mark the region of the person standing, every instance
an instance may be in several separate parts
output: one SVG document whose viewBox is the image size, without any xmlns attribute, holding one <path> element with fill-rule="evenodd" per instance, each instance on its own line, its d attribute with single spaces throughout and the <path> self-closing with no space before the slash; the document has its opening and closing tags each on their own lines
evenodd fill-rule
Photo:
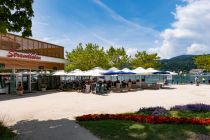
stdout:
<svg viewBox="0 0 210 140">
<path fill-rule="evenodd" d="M 199 79 L 196 75 L 195 80 L 196 86 L 199 86 Z"/>
<path fill-rule="evenodd" d="M 202 81 L 204 84 L 205 82 L 205 78 L 203 76 Z"/>
</svg>

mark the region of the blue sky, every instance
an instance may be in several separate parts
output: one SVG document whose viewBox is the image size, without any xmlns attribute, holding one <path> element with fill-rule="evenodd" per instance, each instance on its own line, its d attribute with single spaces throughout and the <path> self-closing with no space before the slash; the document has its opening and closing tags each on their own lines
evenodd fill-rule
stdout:
<svg viewBox="0 0 210 140">
<path fill-rule="evenodd" d="M 168 29 L 173 28 L 172 25 L 176 19 L 175 15 L 177 6 L 184 6 L 191 3 L 182 2 L 185 0 L 61 0 L 35 0 L 33 5 L 35 17 L 33 19 L 33 38 L 39 39 L 64 46 L 65 50 L 69 51 L 76 47 L 81 41 L 84 44 L 89 42 L 98 44 L 106 48 L 112 45 L 116 47 L 124 46 L 127 50 L 129 54 L 134 54 L 138 50 L 156 50 L 162 46 L 164 39 L 161 35 Z M 182 54 L 187 53 L 183 51 Z M 170 57 L 169 55 L 164 57 Z"/>
</svg>

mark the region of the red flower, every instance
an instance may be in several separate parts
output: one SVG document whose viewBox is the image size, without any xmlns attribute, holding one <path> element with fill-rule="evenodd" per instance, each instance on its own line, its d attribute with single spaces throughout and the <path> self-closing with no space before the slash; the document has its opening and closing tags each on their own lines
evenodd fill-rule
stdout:
<svg viewBox="0 0 210 140">
<path fill-rule="evenodd" d="M 173 117 L 155 116 L 149 116 L 134 114 L 91 114 L 93 115 L 89 114 L 88 115 L 84 115 L 79 117 L 76 117 L 76 120 L 80 121 L 97 120 L 112 120 L 110 119 L 117 120 L 130 120 L 142 123 L 155 123 L 159 124 L 164 123 L 168 123 L 185 124 L 191 124 L 206 125 L 210 125 L 210 118 L 205 119 L 199 118 L 177 118 Z"/>
</svg>

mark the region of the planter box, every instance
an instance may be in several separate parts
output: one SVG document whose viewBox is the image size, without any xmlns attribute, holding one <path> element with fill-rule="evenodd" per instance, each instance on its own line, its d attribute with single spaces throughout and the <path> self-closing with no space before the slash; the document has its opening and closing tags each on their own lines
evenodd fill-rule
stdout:
<svg viewBox="0 0 210 140">
<path fill-rule="evenodd" d="M 41 91 L 46 91 L 46 88 L 41 88 Z"/>
<path fill-rule="evenodd" d="M 17 91 L 17 94 L 22 96 L 23 94 L 23 90 L 21 91 Z"/>
</svg>

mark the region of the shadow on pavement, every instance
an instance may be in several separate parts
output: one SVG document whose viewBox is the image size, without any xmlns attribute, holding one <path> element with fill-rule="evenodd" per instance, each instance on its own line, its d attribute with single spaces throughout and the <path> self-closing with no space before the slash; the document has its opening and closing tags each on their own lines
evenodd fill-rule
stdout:
<svg viewBox="0 0 210 140">
<path fill-rule="evenodd" d="M 25 98 L 30 97 L 42 96 L 43 95 L 52 94 L 62 92 L 58 90 L 50 90 L 48 91 L 43 91 L 45 92 L 39 91 L 30 93 L 26 93 L 21 96 L 20 96 L 16 94 L 8 94 L 0 95 L 0 101 L 10 100 L 17 99 Z"/>
<path fill-rule="evenodd" d="M 58 120 L 54 120 L 40 121 L 36 120 L 26 121 L 21 121 L 11 127 L 13 129 L 18 133 L 17 140 L 98 140 L 98 138 L 97 138 L 87 130 L 84 128 L 78 125 L 75 121 L 66 119 L 62 119 Z"/>
<path fill-rule="evenodd" d="M 168 87 L 164 86 L 166 87 L 162 87 L 162 89 L 167 89 L 172 90 L 177 88 L 172 87 Z M 161 90 L 161 89 L 160 88 L 160 90 Z"/>
</svg>

